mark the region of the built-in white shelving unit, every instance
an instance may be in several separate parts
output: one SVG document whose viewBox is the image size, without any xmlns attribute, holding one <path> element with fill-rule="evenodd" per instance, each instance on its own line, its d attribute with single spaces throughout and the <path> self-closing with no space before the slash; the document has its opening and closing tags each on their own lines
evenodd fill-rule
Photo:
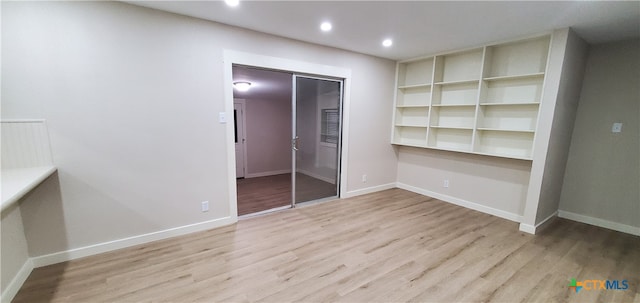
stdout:
<svg viewBox="0 0 640 303">
<path fill-rule="evenodd" d="M 412 60 L 398 62 L 393 137 L 393 144 L 446 150 L 520 159 L 531 160 L 534 138 L 536 130 L 549 48 L 550 35 L 533 38 Z"/>
</svg>

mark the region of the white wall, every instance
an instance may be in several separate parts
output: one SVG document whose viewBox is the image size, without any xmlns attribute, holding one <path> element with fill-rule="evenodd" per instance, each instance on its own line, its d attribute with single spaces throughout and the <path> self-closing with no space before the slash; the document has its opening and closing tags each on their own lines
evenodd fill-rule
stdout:
<svg viewBox="0 0 640 303">
<path fill-rule="evenodd" d="M 23 266 L 25 266 L 29 260 L 27 243 L 24 232 L 20 209 L 16 203 L 14 205 L 2 211 L 1 216 L 1 250 L 0 254 L 2 269 L 0 279 L 0 291 L 3 299 L 8 296 L 6 294 L 11 283 L 20 273 Z M 17 281 L 13 283 L 21 283 L 24 281 Z M 15 286 L 13 291 L 16 292 Z"/>
<path fill-rule="evenodd" d="M 530 166 L 529 161 L 500 158 L 408 147 L 398 147 L 398 183 L 399 187 L 492 214 L 518 222 L 523 213 L 525 197 L 528 189 Z M 449 180 L 449 187 L 444 189 L 443 184 L 444 179 Z"/>
<path fill-rule="evenodd" d="M 287 99 L 276 100 L 256 99 L 246 99 L 245 109 L 246 129 L 247 166 L 246 177 L 253 177 L 269 175 L 291 171 L 291 128 L 291 119 L 292 115 L 291 98 Z"/>
<path fill-rule="evenodd" d="M 640 84 L 640 40 L 627 41 L 590 46 L 584 80 L 573 133 L 560 202 L 561 215 L 569 218 L 620 230 L 640 234 Z M 615 134 L 611 132 L 613 122 L 623 122 L 622 132 Z"/>
<path fill-rule="evenodd" d="M 223 50 L 228 49 L 348 68 L 352 70 L 347 190 L 352 192 L 366 188 L 396 182 L 396 157 L 391 146 L 388 129 L 391 122 L 392 87 L 395 67 L 392 61 L 314 45 L 116 2 L 2 2 L 2 118 L 45 118 L 48 123 L 54 160 L 58 167 L 60 205 L 41 205 L 28 198 L 22 201 L 23 205 L 31 204 L 30 220 L 39 222 L 30 232 L 29 249 L 32 257 L 113 241 L 187 225 L 213 221 L 229 217 L 229 181 L 226 170 L 227 164 L 226 127 L 217 123 L 217 113 L 225 111 Z M 200 213 L 200 201 L 211 201 L 210 212 Z M 38 207 L 60 214 L 51 218 Z M 359 182 L 363 173 L 369 174 L 368 183 Z"/>
</svg>

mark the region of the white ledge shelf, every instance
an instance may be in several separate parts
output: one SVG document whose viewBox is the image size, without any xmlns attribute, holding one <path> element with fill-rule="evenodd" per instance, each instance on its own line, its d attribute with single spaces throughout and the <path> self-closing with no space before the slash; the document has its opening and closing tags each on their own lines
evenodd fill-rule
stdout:
<svg viewBox="0 0 640 303">
<path fill-rule="evenodd" d="M 427 108 L 430 106 L 428 105 L 398 105 L 395 107 L 400 108 Z"/>
<path fill-rule="evenodd" d="M 541 104 L 538 102 L 487 102 L 485 103 L 480 103 L 481 106 L 528 106 L 534 105 L 536 106 Z"/>
<path fill-rule="evenodd" d="M 487 156 L 495 157 L 500 158 L 506 158 L 511 159 L 528 161 L 532 161 L 532 158 L 529 156 L 525 156 L 509 154 L 497 153 L 489 153 L 483 152 L 473 151 L 469 149 L 464 149 L 446 148 L 426 145 L 408 144 L 395 142 L 391 144 L 402 146 L 413 147 L 424 148 L 443 151 L 463 153 L 467 154 Z"/>
<path fill-rule="evenodd" d="M 54 166 L 41 166 L 41 167 L 7 169 L 1 170 L 1 184 L 2 188 L 1 199 L 1 210 L 3 211 L 18 201 L 37 186 L 54 173 L 58 169 Z"/>
<path fill-rule="evenodd" d="M 477 105 L 475 104 L 432 104 L 433 107 L 474 107 Z"/>
<path fill-rule="evenodd" d="M 426 128 L 429 126 L 425 125 L 411 124 L 397 124 L 394 126 L 401 127 L 407 127 L 422 128 Z"/>
<path fill-rule="evenodd" d="M 433 84 L 435 85 L 449 85 L 468 84 L 472 84 L 476 83 L 476 84 L 480 81 L 477 79 L 471 79 L 467 80 L 461 80 L 451 81 L 447 81 L 437 82 Z"/>
<path fill-rule="evenodd" d="M 463 130 L 467 130 L 472 131 L 473 129 L 473 127 L 467 127 L 449 126 L 445 126 L 433 125 L 429 127 L 431 128 L 438 129 L 448 129 Z"/>
<path fill-rule="evenodd" d="M 398 89 L 404 89 L 421 88 L 426 88 L 431 86 L 431 84 L 429 83 L 423 83 L 425 84 L 420 84 L 404 85 L 398 86 Z"/>
<path fill-rule="evenodd" d="M 497 76 L 484 78 L 483 80 L 487 81 L 491 81 L 512 80 L 521 79 L 536 78 L 540 78 L 544 77 L 544 72 L 539 72 L 541 73 L 536 73 L 517 75 Z"/>
<path fill-rule="evenodd" d="M 418 142 L 412 142 L 414 143 L 408 142 L 392 142 L 393 145 L 404 146 L 409 147 L 424 148 L 428 148 L 426 142 L 416 143 Z"/>
<path fill-rule="evenodd" d="M 509 132 L 528 133 L 533 133 L 536 131 L 532 130 L 526 130 L 510 129 L 492 128 L 486 128 L 478 127 L 477 130 L 481 131 L 485 131 L 504 132 Z"/>
</svg>

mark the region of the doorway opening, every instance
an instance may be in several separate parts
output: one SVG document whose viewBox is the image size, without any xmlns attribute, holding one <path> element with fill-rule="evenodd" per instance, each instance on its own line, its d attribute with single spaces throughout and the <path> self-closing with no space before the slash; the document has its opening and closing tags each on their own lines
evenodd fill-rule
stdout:
<svg viewBox="0 0 640 303">
<path fill-rule="evenodd" d="M 341 150 L 343 81 L 339 79 L 302 75 L 290 72 L 239 65 L 233 65 L 232 70 L 233 81 L 251 83 L 248 91 L 234 90 L 234 131 L 236 146 L 236 177 L 237 211 L 239 216 L 292 207 L 307 202 L 337 198 L 340 191 L 340 168 Z"/>
</svg>

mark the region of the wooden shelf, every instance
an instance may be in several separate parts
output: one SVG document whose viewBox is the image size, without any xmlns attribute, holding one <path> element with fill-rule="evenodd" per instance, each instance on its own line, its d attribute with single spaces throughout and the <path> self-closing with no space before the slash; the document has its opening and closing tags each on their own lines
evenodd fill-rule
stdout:
<svg viewBox="0 0 640 303">
<path fill-rule="evenodd" d="M 392 144 L 402 146 L 414 147 L 423 148 L 428 148 L 427 144 L 426 146 L 426 140 L 425 143 L 421 144 L 417 143 L 405 142 L 392 142 Z"/>
<path fill-rule="evenodd" d="M 533 133 L 536 131 L 532 130 L 525 130 L 511 129 L 507 129 L 489 128 L 482 128 L 478 127 L 477 130 L 484 131 L 488 131 L 507 132 L 518 132 L 529 133 Z"/>
<path fill-rule="evenodd" d="M 418 85 L 420 86 L 408 86 L 403 89 L 398 89 L 396 97 L 396 107 L 403 107 L 424 106 L 428 106 L 430 102 L 431 98 L 431 86 Z"/>
<path fill-rule="evenodd" d="M 439 129 L 447 129 L 464 130 L 473 130 L 473 128 L 471 127 L 463 127 L 449 126 L 431 125 L 430 128 Z"/>
<path fill-rule="evenodd" d="M 398 86 L 398 89 L 404 89 L 421 88 L 427 88 L 431 86 L 431 83 L 428 83 L 424 84 L 420 84 L 408 85 Z"/>
<path fill-rule="evenodd" d="M 521 156 L 509 154 L 490 153 L 476 152 L 472 152 L 472 154 L 474 154 L 488 156 L 503 158 L 513 159 L 530 161 L 533 159 L 529 156 Z"/>
<path fill-rule="evenodd" d="M 477 105 L 473 104 L 434 104 L 431 106 L 436 107 L 474 107 Z"/>
<path fill-rule="evenodd" d="M 404 124 L 397 124 L 394 126 L 401 127 L 409 127 L 422 128 L 426 128 L 429 126 L 425 125 L 420 125 Z"/>
<path fill-rule="evenodd" d="M 428 147 L 443 149 L 461 151 L 472 151 L 472 138 L 473 130 L 471 129 L 459 127 L 432 127 L 429 132 L 427 143 Z"/>
<path fill-rule="evenodd" d="M 442 85 L 440 86 L 448 85 L 452 85 L 469 84 L 478 83 L 479 81 L 479 79 L 474 79 L 476 80 L 461 80 L 455 81 L 437 82 L 433 84 L 436 85 Z"/>
<path fill-rule="evenodd" d="M 519 75 L 501 76 L 493 77 L 489 77 L 482 79 L 485 81 L 501 81 L 516 80 L 520 79 L 539 78 L 543 78 L 544 76 L 544 72 L 539 72 L 541 73 L 525 74 Z"/>
<path fill-rule="evenodd" d="M 434 61 L 434 57 L 430 57 L 398 63 L 397 86 L 399 88 L 408 88 L 429 87 L 432 82 L 432 78 Z"/>
<path fill-rule="evenodd" d="M 393 144 L 524 160 L 531 160 L 535 130 L 537 126 L 550 41 L 549 35 L 534 38 L 413 60 L 398 62 L 397 89 L 394 120 Z"/>
<path fill-rule="evenodd" d="M 396 108 L 427 108 L 430 106 L 428 105 L 397 105 Z"/>
<path fill-rule="evenodd" d="M 527 106 L 534 105 L 536 106 L 540 104 L 539 102 L 519 102 L 501 103 L 497 102 L 493 103 L 489 102 L 490 103 L 480 103 L 481 106 Z"/>
</svg>

